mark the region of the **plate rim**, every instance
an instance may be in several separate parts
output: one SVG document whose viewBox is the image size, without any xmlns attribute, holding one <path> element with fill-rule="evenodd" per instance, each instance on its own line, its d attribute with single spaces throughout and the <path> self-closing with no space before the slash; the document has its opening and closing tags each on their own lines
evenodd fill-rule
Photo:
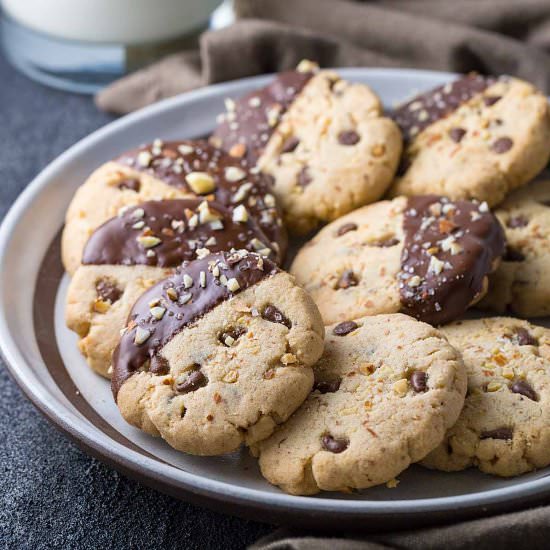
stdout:
<svg viewBox="0 0 550 550">
<path fill-rule="evenodd" d="M 89 453 L 149 485 L 161 484 L 161 489 L 177 497 L 201 498 L 203 504 L 232 504 L 260 512 L 264 521 L 268 512 L 274 517 L 281 513 L 287 523 L 302 523 L 304 518 L 285 517 L 294 512 L 305 514 L 310 519 L 338 515 L 369 518 L 396 516 L 409 518 L 426 514 L 472 514 L 527 504 L 550 493 L 550 476 L 528 481 L 509 487 L 502 487 L 469 494 L 411 500 L 346 500 L 288 495 L 239 486 L 191 473 L 142 455 L 112 440 L 73 411 L 39 382 L 10 333 L 7 311 L 3 293 L 0 297 L 0 352 L 11 375 L 27 397 L 53 424 Z M 230 94 L 238 90 L 267 82 L 273 75 L 261 75 L 213 85 L 169 98 L 108 123 L 77 142 L 48 164 L 24 189 L 7 212 L 0 226 L 0 270 L 10 269 L 6 264 L 7 252 L 17 224 L 36 196 L 51 183 L 52 176 L 70 160 L 76 158 L 87 148 L 118 129 L 158 115 L 173 108 L 181 108 L 198 100 Z M 348 78 L 405 77 L 451 79 L 455 73 L 410 69 L 378 68 L 337 68 L 339 73 Z M 229 514 L 240 511 L 229 509 Z"/>
</svg>

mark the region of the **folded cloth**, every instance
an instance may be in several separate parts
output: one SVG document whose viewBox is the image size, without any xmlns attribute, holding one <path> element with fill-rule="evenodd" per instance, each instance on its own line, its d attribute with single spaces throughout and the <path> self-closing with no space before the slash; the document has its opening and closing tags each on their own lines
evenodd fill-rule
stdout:
<svg viewBox="0 0 550 550">
<path fill-rule="evenodd" d="M 383 534 L 359 535 L 345 537 L 337 534 L 329 537 L 285 529 L 281 529 L 256 542 L 249 550 L 411 550 L 472 550 L 493 550 L 497 548 L 529 548 L 529 550 L 547 550 L 550 537 L 550 523 L 548 519 L 550 512 L 550 507 L 540 507 L 531 510 L 460 523 L 455 525 Z"/>
<path fill-rule="evenodd" d="M 462 72 L 475 71 L 486 74 L 511 74 L 531 81 L 550 93 L 550 2 L 546 0 L 382 0 L 375 2 L 344 0 L 235 0 L 235 8 L 238 19 L 232 26 L 204 33 L 200 39 L 199 50 L 178 53 L 113 83 L 96 95 L 96 104 L 100 109 L 117 113 L 129 112 L 159 100 L 203 85 L 292 68 L 303 58 L 315 60 L 322 66 L 416 67 Z"/>
</svg>

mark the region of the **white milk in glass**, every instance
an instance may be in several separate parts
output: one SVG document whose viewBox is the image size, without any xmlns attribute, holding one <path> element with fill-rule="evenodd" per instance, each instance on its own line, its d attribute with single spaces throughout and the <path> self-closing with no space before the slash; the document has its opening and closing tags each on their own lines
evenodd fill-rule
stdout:
<svg viewBox="0 0 550 550">
<path fill-rule="evenodd" d="M 25 73 L 50 85 L 85 92 L 92 92 L 127 71 L 136 68 L 136 62 L 143 64 L 169 51 L 170 44 L 175 44 L 175 51 L 188 48 L 202 30 L 207 28 L 210 16 L 223 0 L 0 0 L 4 16 L 2 20 L 2 45 L 8 59 Z"/>
</svg>

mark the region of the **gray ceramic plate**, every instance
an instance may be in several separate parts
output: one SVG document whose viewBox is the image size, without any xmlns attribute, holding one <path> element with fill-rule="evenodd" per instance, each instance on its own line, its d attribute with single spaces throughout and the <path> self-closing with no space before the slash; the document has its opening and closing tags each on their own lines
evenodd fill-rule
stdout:
<svg viewBox="0 0 550 550">
<path fill-rule="evenodd" d="M 382 486 L 351 495 L 321 495 L 313 497 L 298 497 L 286 495 L 263 480 L 254 461 L 245 451 L 224 457 L 203 458 L 184 455 L 173 450 L 164 442 L 145 435 L 124 423 L 113 403 L 108 382 L 91 372 L 77 351 L 75 336 L 64 327 L 63 304 L 68 281 L 62 270 L 59 251 L 59 234 L 67 206 L 75 190 L 96 167 L 120 152 L 156 138 L 172 139 L 205 135 L 213 128 L 216 113 L 223 111 L 223 97 L 240 95 L 265 83 L 270 77 L 258 77 L 215 86 L 173 98 L 109 124 L 78 143 L 48 166 L 23 192 L 6 217 L 0 229 L 0 346 L 12 374 L 29 397 L 47 417 L 89 452 L 127 474 L 176 497 L 265 521 L 314 526 L 366 529 L 412 525 L 481 514 L 528 504 L 550 493 L 550 478 L 545 470 L 507 480 L 484 475 L 472 470 L 454 474 L 431 472 L 415 466 L 400 476 L 401 483 L 394 490 Z M 344 77 L 369 84 L 389 106 L 415 93 L 445 82 L 453 77 L 449 74 L 408 70 L 345 69 L 341 71 Z"/>
</svg>

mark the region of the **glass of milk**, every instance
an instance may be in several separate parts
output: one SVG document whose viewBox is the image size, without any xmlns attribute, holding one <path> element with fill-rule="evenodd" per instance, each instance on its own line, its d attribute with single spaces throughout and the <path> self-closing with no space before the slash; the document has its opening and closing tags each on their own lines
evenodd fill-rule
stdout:
<svg viewBox="0 0 550 550">
<path fill-rule="evenodd" d="M 2 11 L 2 42 L 5 54 L 12 63 L 28 75 L 51 86 L 84 93 L 92 93 L 125 73 L 144 65 L 166 54 L 193 47 L 199 34 L 208 27 L 211 14 L 221 4 L 223 0 L 0 0 Z"/>
</svg>

